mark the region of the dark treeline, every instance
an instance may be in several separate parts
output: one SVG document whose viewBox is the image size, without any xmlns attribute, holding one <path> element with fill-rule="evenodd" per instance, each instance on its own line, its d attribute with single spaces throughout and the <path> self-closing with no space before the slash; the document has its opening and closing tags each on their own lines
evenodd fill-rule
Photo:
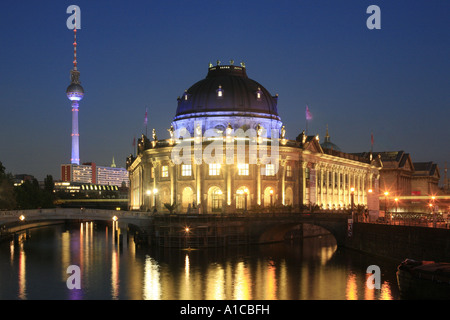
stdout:
<svg viewBox="0 0 450 320">
<path fill-rule="evenodd" d="M 0 164 L 0 210 L 28 209 L 43 208 L 49 208 L 54 207 L 54 193 L 53 195 L 54 183 L 52 175 L 47 175 L 44 181 L 44 188 L 40 188 L 38 181 L 36 179 L 26 180 L 19 186 L 14 186 L 14 178 L 11 173 L 7 173 L 1 161 Z"/>
</svg>

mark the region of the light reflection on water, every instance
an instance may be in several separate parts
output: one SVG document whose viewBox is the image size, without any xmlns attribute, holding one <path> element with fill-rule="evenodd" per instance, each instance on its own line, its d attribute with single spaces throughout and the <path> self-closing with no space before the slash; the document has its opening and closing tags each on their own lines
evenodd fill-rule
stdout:
<svg viewBox="0 0 450 320">
<path fill-rule="evenodd" d="M 150 300 L 310 300 L 363 300 L 399 299 L 395 276 L 395 266 L 357 253 L 339 249 L 331 236 L 304 239 L 303 246 L 296 242 L 244 247 L 192 250 L 142 248 L 135 246 L 132 236 L 114 222 L 108 226 L 89 222 L 67 229 L 61 225 L 30 230 L 28 240 L 0 244 L 0 299 L 105 299 Z M 369 289 L 366 285 L 366 268 L 374 263 L 382 268 L 382 289 Z M 67 289 L 66 281 L 70 275 L 66 272 L 68 265 L 79 265 L 81 272 L 81 289 Z M 121 237 L 123 244 L 118 243 Z"/>
</svg>

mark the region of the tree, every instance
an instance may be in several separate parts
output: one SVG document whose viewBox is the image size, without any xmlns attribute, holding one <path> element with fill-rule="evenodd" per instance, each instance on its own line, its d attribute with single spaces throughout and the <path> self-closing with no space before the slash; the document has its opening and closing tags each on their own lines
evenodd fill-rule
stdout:
<svg viewBox="0 0 450 320">
<path fill-rule="evenodd" d="M 0 161 L 0 209 L 10 210 L 15 208 L 16 202 L 14 192 L 14 186 L 12 174 L 8 173 L 7 175 L 5 168 Z"/>
<path fill-rule="evenodd" d="M 54 181 L 52 175 L 47 175 L 45 179 L 44 180 L 44 190 L 52 194 L 53 194 L 55 183 L 54 185 Z"/>
<path fill-rule="evenodd" d="M 55 194 L 54 191 L 54 181 L 52 175 L 47 175 L 45 179 L 44 180 L 44 189 L 42 193 L 41 206 L 43 208 L 50 208 L 54 207 Z"/>
<path fill-rule="evenodd" d="M 26 180 L 19 186 L 15 187 L 14 191 L 16 195 L 17 207 L 19 209 L 32 209 L 41 208 L 41 195 L 42 193 L 39 187 L 39 182 L 35 179 L 30 180 Z"/>
</svg>

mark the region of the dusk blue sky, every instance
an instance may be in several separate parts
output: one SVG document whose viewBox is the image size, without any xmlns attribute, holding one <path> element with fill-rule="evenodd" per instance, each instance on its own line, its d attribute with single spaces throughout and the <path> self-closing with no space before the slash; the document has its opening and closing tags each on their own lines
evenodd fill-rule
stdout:
<svg viewBox="0 0 450 320">
<path fill-rule="evenodd" d="M 308 126 L 308 134 L 319 134 L 322 141 L 328 124 L 331 141 L 348 153 L 370 151 L 371 131 L 374 136 L 374 151 L 406 151 L 414 162 L 432 161 L 438 164 L 443 178 L 445 161 L 450 161 L 449 134 L 450 108 L 450 1 L 435 0 L 425 1 L 347 1 L 292 1 L 11 1 L 2 1 L 0 13 L 0 160 L 9 172 L 14 174 L 29 173 L 41 180 L 48 174 L 60 180 L 60 164 L 70 163 L 71 141 L 71 105 L 65 94 L 70 78 L 73 55 L 73 32 L 66 27 L 67 7 L 73 3 L 81 7 L 81 29 L 78 33 L 78 67 L 85 96 L 80 105 L 79 120 L 81 161 L 109 166 L 114 156 L 117 166 L 125 166 L 125 159 L 132 151 L 132 140 L 145 132 L 144 115 L 148 107 L 148 130 L 155 128 L 159 138 L 166 138 L 177 104 L 177 97 L 192 85 L 206 76 L 209 63 L 245 62 L 248 76 L 262 84 L 272 95 L 279 94 L 278 110 L 286 129 L 287 138 L 294 139 L 305 127 L 305 107 L 307 103 L 314 117 Z M 366 27 L 367 7 L 373 4 L 381 8 L 381 30 L 370 30 Z"/>
</svg>

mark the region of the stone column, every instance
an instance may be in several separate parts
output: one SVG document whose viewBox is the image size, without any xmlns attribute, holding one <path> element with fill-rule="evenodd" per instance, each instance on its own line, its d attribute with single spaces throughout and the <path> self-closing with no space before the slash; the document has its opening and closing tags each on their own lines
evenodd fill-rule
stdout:
<svg viewBox="0 0 450 320">
<path fill-rule="evenodd" d="M 281 177 L 281 204 L 284 205 L 285 205 L 285 175 L 286 161 L 285 159 L 280 161 L 279 162 L 278 166 L 279 164 L 281 171 L 280 170 Z"/>
<path fill-rule="evenodd" d="M 258 157 L 257 161 L 256 170 L 257 170 L 256 175 L 256 183 L 257 205 L 261 205 L 261 165 Z"/>
<path fill-rule="evenodd" d="M 316 187 L 317 183 L 316 174 L 316 164 L 312 163 L 311 162 L 310 173 L 310 190 L 309 194 L 310 200 L 310 204 L 317 204 L 316 193 Z"/>
</svg>

